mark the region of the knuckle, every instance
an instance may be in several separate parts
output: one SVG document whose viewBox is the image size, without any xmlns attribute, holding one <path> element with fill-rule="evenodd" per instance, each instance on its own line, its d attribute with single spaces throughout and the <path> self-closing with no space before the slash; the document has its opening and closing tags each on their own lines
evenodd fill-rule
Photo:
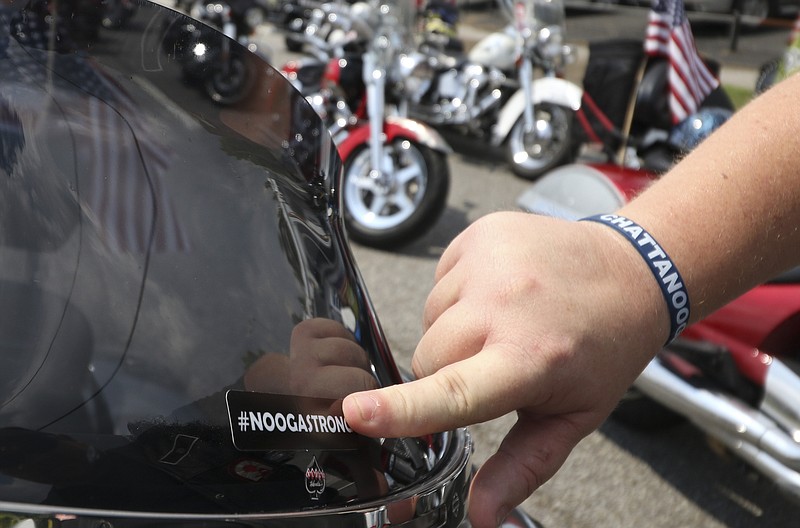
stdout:
<svg viewBox="0 0 800 528">
<path fill-rule="evenodd" d="M 423 330 L 429 329 L 437 318 L 439 312 L 436 308 L 435 310 L 433 301 L 429 298 L 425 304 L 423 310 L 422 318 Z"/>
<path fill-rule="evenodd" d="M 382 388 L 383 396 L 379 411 L 380 415 L 380 422 L 385 429 L 384 433 L 389 436 L 394 436 L 398 435 L 398 431 L 402 430 L 403 435 L 413 435 L 417 432 L 413 430 L 406 430 L 415 424 L 415 419 L 418 414 L 418 410 L 413 402 L 413 395 L 407 395 L 407 386 L 404 384 Z"/>
<path fill-rule="evenodd" d="M 411 367 L 414 377 L 418 379 L 426 376 L 429 374 L 426 369 L 422 360 L 419 354 L 415 354 L 412 358 L 411 363 Z"/>
<path fill-rule="evenodd" d="M 443 393 L 443 398 L 451 416 L 462 417 L 471 416 L 474 412 L 470 388 L 457 369 L 451 368 L 445 368 L 440 371 L 439 384 Z"/>
</svg>

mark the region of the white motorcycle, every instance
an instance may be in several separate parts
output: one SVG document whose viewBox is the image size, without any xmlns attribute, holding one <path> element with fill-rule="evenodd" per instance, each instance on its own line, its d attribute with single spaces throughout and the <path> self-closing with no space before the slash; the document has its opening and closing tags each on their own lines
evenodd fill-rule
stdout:
<svg viewBox="0 0 800 528">
<path fill-rule="evenodd" d="M 565 12 L 562 0 L 502 0 L 499 4 L 511 22 L 504 30 L 487 35 L 471 49 L 465 58 L 448 55 L 431 46 L 425 46 L 405 58 L 400 114 L 422 120 L 438 127 L 456 129 L 474 137 L 487 137 L 496 148 L 504 144 L 508 161 L 514 174 L 531 179 L 574 158 L 577 146 L 573 140 L 572 128 L 574 112 L 580 107 L 582 91 L 580 87 L 556 75 L 570 58 L 570 48 L 564 44 Z M 542 75 L 534 78 L 534 69 L 541 69 Z"/>
</svg>

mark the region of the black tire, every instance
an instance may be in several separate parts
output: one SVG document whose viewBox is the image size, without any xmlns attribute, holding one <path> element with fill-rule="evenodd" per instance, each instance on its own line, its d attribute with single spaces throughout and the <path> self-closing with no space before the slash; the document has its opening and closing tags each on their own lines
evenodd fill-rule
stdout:
<svg viewBox="0 0 800 528">
<path fill-rule="evenodd" d="M 640 391 L 632 387 L 625 394 L 611 415 L 612 419 L 634 429 L 645 431 L 651 431 L 663 429 L 674 426 L 685 421 L 686 418 L 645 395 Z"/>
<path fill-rule="evenodd" d="M 539 130 L 534 134 L 526 134 L 524 130 L 524 117 L 520 116 L 505 141 L 506 157 L 512 171 L 516 175 L 525 179 L 534 180 L 556 167 L 573 161 L 576 157 L 578 146 L 574 138 L 574 113 L 570 108 L 550 103 L 535 104 L 535 121 Z"/>
<path fill-rule="evenodd" d="M 392 165 L 410 169 L 414 163 L 420 168 L 417 175 L 405 182 L 393 182 L 390 189 L 381 197 L 374 190 L 375 181 L 370 179 L 370 147 L 366 144 L 353 151 L 344 162 L 342 185 L 344 217 L 346 229 L 351 240 L 367 246 L 385 249 L 401 246 L 425 234 L 433 227 L 445 208 L 450 184 L 449 167 L 444 153 L 411 140 L 396 138 L 393 142 L 385 144 L 385 155 L 391 157 Z M 399 197 L 412 207 L 405 209 L 392 197 Z M 413 168 L 406 173 L 413 174 Z M 378 203 L 379 198 L 385 202 Z"/>
<path fill-rule="evenodd" d="M 238 54 L 232 54 L 227 65 L 215 65 L 212 72 L 205 80 L 205 90 L 211 99 L 221 105 L 232 105 L 243 99 L 248 93 L 253 83 L 253 75 L 245 58 Z"/>
</svg>

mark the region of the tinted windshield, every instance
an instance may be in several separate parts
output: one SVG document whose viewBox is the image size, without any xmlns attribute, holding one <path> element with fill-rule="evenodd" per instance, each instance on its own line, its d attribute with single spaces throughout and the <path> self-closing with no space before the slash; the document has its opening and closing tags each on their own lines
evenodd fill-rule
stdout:
<svg viewBox="0 0 800 528">
<path fill-rule="evenodd" d="M 26 5 L 0 0 L 0 425 L 0 500 L 88 508 L 188 512 L 276 511 L 339 503 L 376 496 L 412 480 L 426 466 L 417 441 L 374 442 L 355 436 L 341 418 L 337 401 L 351 391 L 400 381 L 341 233 L 335 182 L 341 169 L 328 133 L 308 105 L 275 70 L 230 42 L 248 73 L 234 104 L 218 104 L 203 88 L 203 73 L 220 66 L 220 58 L 188 76 L 185 53 L 199 42 L 187 39 L 188 18 L 152 3 L 134 3 L 130 22 L 122 29 L 104 29 L 99 14 L 105 3 L 87 0 L 50 3 L 38 0 Z M 223 42 L 221 35 L 202 32 L 203 43 L 211 48 Z M 395 470 L 384 467 L 394 449 Z"/>
</svg>

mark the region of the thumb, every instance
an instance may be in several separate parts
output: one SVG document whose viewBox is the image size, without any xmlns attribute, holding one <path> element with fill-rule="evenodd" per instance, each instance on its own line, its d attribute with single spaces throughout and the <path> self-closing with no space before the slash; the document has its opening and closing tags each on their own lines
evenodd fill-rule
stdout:
<svg viewBox="0 0 800 528">
<path fill-rule="evenodd" d="M 471 523 L 475 528 L 500 526 L 507 515 L 557 472 L 577 443 L 587 434 L 571 420 L 565 417 L 527 418 L 521 412 L 519 419 L 506 436 L 496 453 L 485 462 L 474 477 L 469 496 L 469 514 Z"/>
</svg>

